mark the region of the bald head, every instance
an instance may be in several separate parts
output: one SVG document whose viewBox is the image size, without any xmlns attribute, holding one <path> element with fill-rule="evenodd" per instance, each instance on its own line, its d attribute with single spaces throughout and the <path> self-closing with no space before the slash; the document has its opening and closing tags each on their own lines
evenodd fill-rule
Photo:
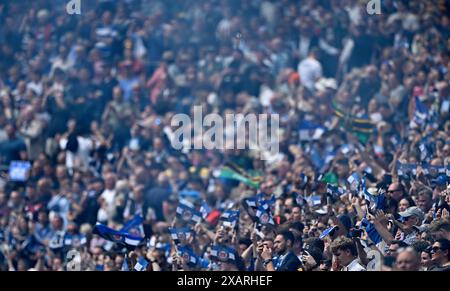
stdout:
<svg viewBox="0 0 450 291">
<path fill-rule="evenodd" d="M 395 269 L 399 271 L 419 271 L 420 267 L 420 258 L 416 251 L 415 252 L 413 248 L 408 248 L 408 249 L 401 251 L 398 255 L 396 261 L 396 265 Z"/>
</svg>

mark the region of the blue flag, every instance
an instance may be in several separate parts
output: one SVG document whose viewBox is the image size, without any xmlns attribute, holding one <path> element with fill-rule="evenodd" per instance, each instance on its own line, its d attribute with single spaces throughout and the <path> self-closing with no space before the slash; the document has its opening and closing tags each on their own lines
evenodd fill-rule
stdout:
<svg viewBox="0 0 450 291">
<path fill-rule="evenodd" d="M 120 231 L 126 232 L 132 234 L 139 236 L 145 237 L 143 226 L 144 219 L 143 218 L 141 215 L 135 215 L 133 218 L 126 223 L 125 224 Z"/>
<path fill-rule="evenodd" d="M 327 193 L 333 196 L 338 197 L 339 197 L 345 194 L 345 190 L 341 187 L 332 185 L 327 183 Z"/>
<path fill-rule="evenodd" d="M 31 164 L 30 162 L 18 161 L 13 161 L 10 163 L 8 175 L 10 180 L 13 181 L 19 182 L 23 182 L 27 180 L 29 170 L 31 169 Z"/>
<path fill-rule="evenodd" d="M 296 202 L 299 206 L 303 206 L 305 204 L 305 200 L 303 196 L 300 193 L 296 192 L 295 191 L 294 196 L 296 200 Z"/>
<path fill-rule="evenodd" d="M 139 271 L 146 271 L 149 263 L 148 262 L 144 257 L 140 256 L 137 261 L 134 267 L 134 270 Z"/>
<path fill-rule="evenodd" d="M 415 164 L 399 163 L 401 162 L 397 161 L 397 174 L 400 176 L 407 177 L 411 177 L 409 176 L 415 177 L 415 176 L 417 172 L 417 165 Z"/>
<path fill-rule="evenodd" d="M 259 205 L 268 205 L 269 207 L 275 204 L 276 200 L 274 195 L 271 195 L 269 199 L 265 199 L 265 194 L 261 193 L 257 195 L 257 197 Z"/>
<path fill-rule="evenodd" d="M 309 141 L 316 140 L 320 139 L 323 134 L 324 132 L 325 134 L 325 127 L 318 125 L 306 120 L 304 120 L 300 123 L 299 130 L 299 139 L 302 141 Z"/>
<path fill-rule="evenodd" d="M 269 210 L 261 206 L 257 209 L 256 213 L 256 217 L 258 217 L 259 222 L 263 225 L 269 224 L 274 225 L 275 223 Z"/>
<path fill-rule="evenodd" d="M 425 104 L 416 96 L 414 100 L 415 107 L 414 114 L 413 118 L 410 124 L 410 127 L 420 127 L 420 128 L 424 127 L 427 123 L 428 118 L 429 114 L 429 111 Z"/>
<path fill-rule="evenodd" d="M 304 189 L 306 186 L 308 182 L 308 175 L 307 177 L 304 173 L 300 173 L 300 186 L 299 184 L 300 189 Z"/>
<path fill-rule="evenodd" d="M 361 180 L 359 174 L 357 173 L 352 173 L 347 179 L 348 184 L 349 182 L 350 188 L 350 189 L 354 191 L 358 191 Z"/>
<path fill-rule="evenodd" d="M 186 223 L 191 224 L 195 224 L 201 222 L 202 216 L 200 212 L 195 209 L 193 204 L 186 200 L 180 200 L 179 204 L 176 210 L 176 216 Z"/>
<path fill-rule="evenodd" d="M 376 230 L 373 224 L 371 223 L 364 217 L 362 221 L 361 219 L 361 227 L 364 227 L 366 231 L 367 234 L 372 241 L 373 243 L 377 244 L 382 241 L 382 238 Z"/>
<path fill-rule="evenodd" d="M 191 229 L 187 227 L 181 228 L 171 228 L 170 226 L 169 230 L 172 240 L 174 240 L 175 244 L 180 244 L 180 240 L 187 240 L 191 237 L 192 233 L 192 231 Z"/>
<path fill-rule="evenodd" d="M 105 239 L 122 245 L 134 247 L 138 246 L 144 239 L 144 237 L 137 236 L 123 231 L 118 231 L 108 227 L 106 225 L 99 223 L 97 223 L 93 231 L 94 234 L 97 234 Z"/>
<path fill-rule="evenodd" d="M 202 213 L 202 218 L 205 219 L 206 219 L 211 212 L 212 210 L 210 206 L 206 203 L 206 202 L 205 200 L 202 204 L 201 208 L 200 209 L 201 215 Z"/>
<path fill-rule="evenodd" d="M 210 255 L 210 259 L 213 261 L 228 262 L 232 262 L 236 260 L 236 253 L 234 249 L 229 247 L 225 247 L 218 245 L 214 245 L 211 249 Z"/>
<path fill-rule="evenodd" d="M 190 247 L 182 246 L 184 247 L 178 247 L 178 255 L 183 258 L 186 262 L 188 266 L 193 267 L 194 267 L 199 263 L 199 259 L 198 257 Z"/>
<path fill-rule="evenodd" d="M 257 197 L 255 196 L 253 197 L 252 197 L 245 199 L 246 204 L 250 207 L 252 207 L 256 208 L 257 206 Z"/>
<path fill-rule="evenodd" d="M 361 191 L 363 195 L 364 198 L 369 201 L 373 200 L 373 196 L 368 190 L 366 186 L 366 177 L 364 176 L 361 182 Z"/>
<path fill-rule="evenodd" d="M 333 226 L 329 228 L 324 230 L 320 236 L 318 237 L 321 239 L 322 239 L 328 235 L 334 230 L 338 227 L 337 226 Z"/>
<path fill-rule="evenodd" d="M 121 271 L 130 271 L 129 268 L 128 261 L 128 257 L 126 253 L 121 269 Z"/>
<path fill-rule="evenodd" d="M 240 214 L 239 210 L 234 210 L 228 209 L 221 215 L 220 220 L 223 221 L 223 225 L 227 227 L 235 228 L 236 227 L 239 220 L 239 216 Z"/>
<path fill-rule="evenodd" d="M 310 206 L 314 206 L 321 205 L 321 196 L 315 195 L 311 196 L 309 196 L 305 197 L 305 199 Z"/>
<path fill-rule="evenodd" d="M 200 192 L 193 190 L 189 189 L 185 189 L 180 192 L 179 193 L 180 198 L 184 199 L 188 198 L 192 198 L 197 199 L 201 198 Z"/>
</svg>

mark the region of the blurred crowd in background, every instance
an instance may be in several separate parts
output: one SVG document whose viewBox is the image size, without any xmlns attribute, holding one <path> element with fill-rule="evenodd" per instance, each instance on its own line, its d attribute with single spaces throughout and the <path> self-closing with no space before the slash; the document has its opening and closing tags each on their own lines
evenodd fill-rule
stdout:
<svg viewBox="0 0 450 291">
<path fill-rule="evenodd" d="M 66 0 L 0 0 L 0 270 L 155 270 L 266 270 L 273 271 L 450 270 L 450 167 L 450 1 L 381 0 L 381 14 L 368 15 L 365 1 L 351 0 L 172 0 L 168 1 L 118 0 L 81 1 L 81 15 L 66 14 Z M 280 152 L 272 156 L 262 150 L 221 149 L 213 150 L 174 149 L 170 144 L 176 127 L 171 126 L 171 118 L 178 113 L 192 114 L 193 106 L 201 106 L 205 113 L 279 114 L 280 120 Z"/>
</svg>

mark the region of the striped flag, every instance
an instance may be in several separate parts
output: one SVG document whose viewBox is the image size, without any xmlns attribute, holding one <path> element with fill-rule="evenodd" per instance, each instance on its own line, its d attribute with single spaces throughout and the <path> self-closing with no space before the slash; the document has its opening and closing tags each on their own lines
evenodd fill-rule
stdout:
<svg viewBox="0 0 450 291">
<path fill-rule="evenodd" d="M 121 231 L 125 232 L 139 236 L 145 237 L 145 235 L 143 227 L 144 218 L 140 215 L 135 215 L 133 218 L 126 223 L 125 224 L 120 230 Z"/>
<path fill-rule="evenodd" d="M 100 223 L 97 223 L 95 227 L 94 228 L 93 233 L 98 235 L 109 241 L 110 241 L 123 245 L 131 247 L 135 247 L 139 245 L 143 242 L 144 238 L 144 237 L 137 236 L 123 231 L 118 231 L 108 227 L 107 226 Z"/>
<path fill-rule="evenodd" d="M 333 100 L 332 107 L 336 116 L 338 116 L 341 122 L 341 126 L 348 130 L 357 137 L 360 142 L 365 144 L 374 130 L 375 124 L 368 118 L 358 118 L 348 113 L 346 113 L 338 107 L 336 103 Z"/>
<path fill-rule="evenodd" d="M 397 174 L 400 176 L 410 176 L 415 177 L 417 172 L 417 165 L 415 164 L 399 163 L 401 162 L 397 161 Z"/>
</svg>

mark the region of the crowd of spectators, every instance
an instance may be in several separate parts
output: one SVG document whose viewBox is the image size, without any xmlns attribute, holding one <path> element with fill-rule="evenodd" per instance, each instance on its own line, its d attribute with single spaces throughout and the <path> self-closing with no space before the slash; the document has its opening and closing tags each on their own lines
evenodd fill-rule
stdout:
<svg viewBox="0 0 450 291">
<path fill-rule="evenodd" d="M 353 0 L 116 0 L 81 1 L 81 15 L 66 14 L 66 0 L 0 0 L 0 270 L 67 270 L 73 266 L 72 251 L 76 251 L 80 270 L 275 270 L 279 271 L 450 270 L 450 168 L 450 1 L 381 0 L 381 14 L 368 15 L 365 1 Z M 174 149 L 171 145 L 174 129 L 170 119 L 179 112 L 191 115 L 193 106 L 201 106 L 206 113 L 278 114 L 280 118 L 280 153 L 267 157 L 264 151 L 240 149 L 212 150 Z M 117 231 L 135 218 L 142 217 L 141 242 L 137 247 L 108 238 L 96 229 L 97 222 Z M 230 167 L 258 185 L 221 176 L 223 167 Z M 202 220 L 192 223 L 192 210 L 203 212 Z"/>
</svg>

